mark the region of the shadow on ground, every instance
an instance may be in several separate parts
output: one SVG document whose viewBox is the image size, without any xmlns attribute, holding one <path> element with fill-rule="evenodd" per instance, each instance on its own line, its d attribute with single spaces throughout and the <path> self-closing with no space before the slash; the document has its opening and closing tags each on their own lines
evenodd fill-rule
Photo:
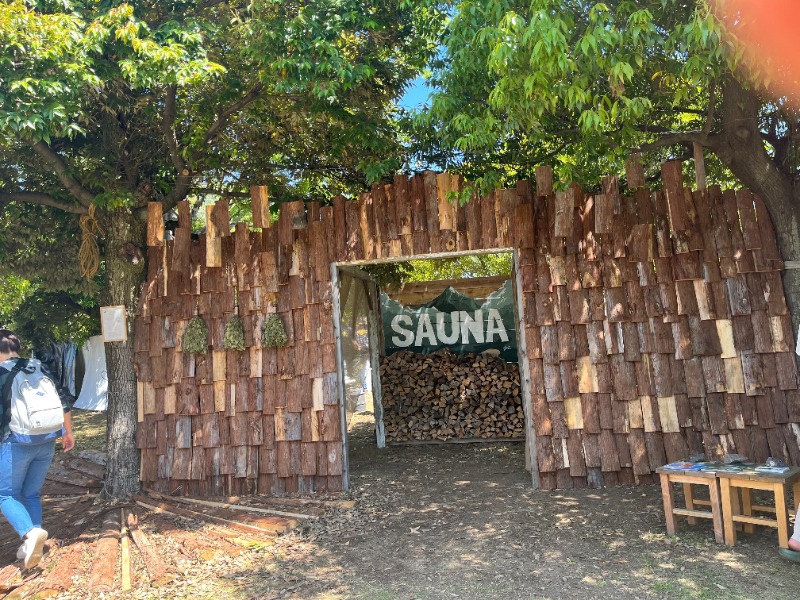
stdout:
<svg viewBox="0 0 800 600">
<path fill-rule="evenodd" d="M 301 531 L 282 538 L 247 575 L 247 584 L 238 588 L 244 598 L 472 599 L 499 598 L 793 598 L 800 587 L 800 566 L 779 558 L 775 530 L 763 528 L 753 535 L 743 534 L 735 548 L 715 545 L 709 520 L 693 527 L 681 521 L 676 538 L 666 536 L 658 486 L 546 492 L 532 491 L 529 474 L 524 470 L 524 447 L 520 443 L 464 444 L 375 448 L 368 422 L 352 432 L 350 458 L 353 494 L 358 501 L 356 510 L 339 512 Z"/>
</svg>

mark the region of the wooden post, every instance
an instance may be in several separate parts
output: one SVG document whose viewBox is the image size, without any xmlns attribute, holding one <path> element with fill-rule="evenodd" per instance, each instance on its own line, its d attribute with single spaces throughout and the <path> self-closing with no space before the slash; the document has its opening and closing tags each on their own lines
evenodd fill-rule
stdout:
<svg viewBox="0 0 800 600">
<path fill-rule="evenodd" d="M 672 489 L 668 474 L 660 473 L 660 479 L 667 532 L 668 535 L 675 535 L 676 529 L 676 519 L 673 511 L 674 507 Z"/>
<path fill-rule="evenodd" d="M 732 493 L 737 493 L 736 490 L 731 488 L 730 481 L 727 477 L 719 478 L 721 497 L 721 502 L 723 515 L 725 543 L 730 546 L 735 545 L 736 535 L 733 520 L 733 505 L 731 497 Z"/>
<path fill-rule="evenodd" d="M 661 170 L 664 189 L 664 194 L 667 204 L 667 208 L 671 232 L 686 230 L 686 222 L 687 218 L 683 195 L 682 170 L 682 163 L 678 160 L 671 160 L 663 163 Z"/>
<path fill-rule="evenodd" d="M 380 290 L 375 282 L 371 281 L 367 284 L 372 306 L 368 313 L 368 324 L 371 370 L 373 405 L 376 433 L 377 448 L 385 448 L 385 433 L 383 403 L 381 384 L 379 371 L 380 367 L 382 323 L 380 307 Z"/>
<path fill-rule="evenodd" d="M 269 227 L 271 221 L 269 207 L 268 190 L 267 186 L 251 186 L 250 190 L 253 227 L 260 229 Z"/>
<path fill-rule="evenodd" d="M 724 535 L 723 518 L 721 514 L 721 508 L 719 482 L 716 478 L 709 483 L 709 498 L 712 510 L 712 519 L 716 543 L 721 544 L 724 542 Z"/>
<path fill-rule="evenodd" d="M 335 338 L 337 373 L 337 393 L 340 406 L 340 420 L 342 440 L 341 444 L 342 466 L 342 489 L 346 491 L 349 489 L 349 458 L 347 428 L 347 416 L 346 411 L 343 358 L 341 332 L 341 308 L 342 304 L 340 286 L 339 268 L 336 263 L 331 263 L 331 276 L 334 332 Z"/>
<path fill-rule="evenodd" d="M 519 360 L 520 383 L 523 411 L 525 422 L 525 456 L 526 468 L 531 472 L 531 481 L 533 489 L 541 489 L 541 483 L 539 471 L 537 437 L 533 422 L 531 373 L 525 333 L 524 297 L 518 249 L 513 251 L 513 287 L 515 294 L 515 325 L 517 332 L 517 349 Z"/>
<path fill-rule="evenodd" d="M 694 510 L 695 506 L 694 503 L 694 499 L 692 485 L 691 483 L 683 483 L 683 487 L 685 500 L 686 510 Z M 693 525 L 697 524 L 697 517 L 688 516 L 687 520 L 689 524 Z"/>
<path fill-rule="evenodd" d="M 147 246 L 159 246 L 163 245 L 164 237 L 163 206 L 161 202 L 147 202 Z"/>
<path fill-rule="evenodd" d="M 641 162 L 641 155 L 638 153 L 632 153 L 626 161 L 625 165 L 627 182 L 628 189 L 632 190 L 644 187 L 645 181 L 644 171 Z"/>
<path fill-rule="evenodd" d="M 788 548 L 789 532 L 789 528 L 785 489 L 785 485 L 781 482 L 774 483 L 774 490 L 776 514 L 777 525 L 779 541 L 780 548 Z"/>
<path fill-rule="evenodd" d="M 218 228 L 214 213 L 216 209 L 216 205 L 206 205 L 206 267 L 222 267 L 222 246 L 221 233 Z"/>
<path fill-rule="evenodd" d="M 703 146 L 695 142 L 693 145 L 694 160 L 696 179 L 696 185 L 698 190 L 707 190 L 706 173 L 704 161 Z"/>
<path fill-rule="evenodd" d="M 544 165 L 546 166 L 540 166 L 535 168 L 536 192 L 536 196 L 547 196 L 553 193 L 553 172 L 552 167 Z"/>
</svg>

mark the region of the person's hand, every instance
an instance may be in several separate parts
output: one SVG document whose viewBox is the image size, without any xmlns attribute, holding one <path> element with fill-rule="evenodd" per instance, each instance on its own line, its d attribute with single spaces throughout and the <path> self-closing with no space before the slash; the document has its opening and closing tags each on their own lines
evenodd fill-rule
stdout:
<svg viewBox="0 0 800 600">
<path fill-rule="evenodd" d="M 61 442 L 63 451 L 67 452 L 73 449 L 75 445 L 75 440 L 71 432 L 65 432 L 61 438 Z"/>
</svg>

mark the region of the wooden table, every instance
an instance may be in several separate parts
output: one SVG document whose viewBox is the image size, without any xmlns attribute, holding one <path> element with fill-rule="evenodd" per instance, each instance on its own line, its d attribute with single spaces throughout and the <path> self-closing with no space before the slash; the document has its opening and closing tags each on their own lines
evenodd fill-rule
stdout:
<svg viewBox="0 0 800 600">
<path fill-rule="evenodd" d="M 724 543 L 723 530 L 723 518 L 720 501 L 720 488 L 715 472 L 668 469 L 661 467 L 656 470 L 660 477 L 666 525 L 668 535 L 674 535 L 676 531 L 676 515 L 687 516 L 690 524 L 696 523 L 696 518 L 712 519 L 716 542 L 720 544 Z M 675 482 L 683 485 L 686 508 L 675 508 L 672 486 Z M 702 500 L 695 498 L 692 487 L 694 485 L 702 485 L 709 488 L 709 500 Z M 697 510 L 695 505 L 702 505 L 709 506 L 710 510 Z"/>
<path fill-rule="evenodd" d="M 789 528 L 787 501 L 787 491 L 790 484 L 793 489 L 795 513 L 800 501 L 800 468 L 792 467 L 783 474 L 720 472 L 714 473 L 719 480 L 724 524 L 725 540 L 728 545 L 736 545 L 736 523 L 743 523 L 746 531 L 752 531 L 755 524 L 777 528 L 780 548 L 788 548 Z M 758 506 L 752 504 L 751 495 L 752 490 L 764 490 L 774 493 L 774 506 Z M 775 513 L 775 518 L 752 515 L 754 511 Z M 741 504 L 737 492 L 741 490 Z"/>
</svg>

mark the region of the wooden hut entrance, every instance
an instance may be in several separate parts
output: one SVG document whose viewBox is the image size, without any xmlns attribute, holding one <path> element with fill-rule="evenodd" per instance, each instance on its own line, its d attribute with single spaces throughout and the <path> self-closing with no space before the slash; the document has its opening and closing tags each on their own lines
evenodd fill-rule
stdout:
<svg viewBox="0 0 800 600">
<path fill-rule="evenodd" d="M 343 445 L 343 487 L 349 488 L 350 469 L 348 433 L 355 413 L 371 412 L 374 417 L 376 446 L 383 449 L 389 443 L 475 441 L 523 441 L 525 445 L 525 468 L 531 472 L 533 485 L 538 486 L 538 471 L 530 467 L 535 461 L 535 445 L 528 408 L 531 404 L 527 360 L 523 327 L 519 326 L 522 315 L 515 251 L 501 249 L 496 251 L 443 253 L 384 260 L 332 264 L 334 320 L 337 349 L 338 385 Z M 386 338 L 381 307 L 381 289 L 369 273 L 369 265 L 433 258 L 450 258 L 474 255 L 499 254 L 504 252 L 511 256 L 512 272 L 498 284 L 501 289 L 469 316 L 473 331 L 482 328 L 477 337 L 468 335 L 463 343 L 487 341 L 497 337 L 519 362 L 508 362 L 495 351 L 480 352 L 480 347 L 465 354 L 451 353 L 445 346 L 431 355 L 400 351 L 387 358 L 387 349 L 397 351 Z M 512 296 L 507 312 L 501 316 L 498 310 L 488 308 L 494 298 L 500 297 L 504 291 Z M 432 332 L 435 324 L 423 318 L 424 323 L 407 331 L 406 340 L 415 332 Z M 459 326 L 458 318 L 441 329 L 454 338 Z M 493 336 L 498 327 L 509 328 Z M 403 375 L 389 372 L 393 369 L 404 371 Z M 450 373 L 442 384 L 445 371 Z M 397 431 L 399 422 L 404 431 Z"/>
<path fill-rule="evenodd" d="M 663 190 L 648 190 L 641 164 L 631 160 L 622 188 L 618 177 L 606 177 L 589 193 L 576 186 L 555 192 L 550 168 L 537 169 L 535 186 L 528 182 L 474 197 L 466 204 L 451 203 L 450 191 L 464 190 L 460 179 L 450 174 L 397 175 L 391 185 L 376 186 L 356 199 L 334 198 L 330 205 L 301 201 L 282 203 L 277 221 L 272 224 L 265 194 L 253 193 L 254 232 L 243 222 L 232 231 L 226 202 L 208 206 L 206 233 L 193 243 L 189 205 L 181 203 L 174 239 L 164 240 L 162 206 L 151 202 L 148 225 L 148 282 L 142 289 L 135 326 L 138 409 L 137 445 L 141 451 L 141 478 L 145 487 L 170 494 L 222 495 L 339 492 L 346 484 L 346 431 L 343 425 L 341 346 L 334 337 L 343 289 L 342 272 L 369 264 L 459 253 L 514 252 L 514 290 L 525 406 L 526 442 L 534 486 L 546 489 L 650 483 L 658 466 L 698 453 L 714 458 L 735 452 L 762 463 L 769 455 L 800 465 L 800 393 L 794 355 L 795 341 L 781 280 L 782 263 L 765 203 L 746 190 L 684 189 L 680 162 L 662 165 Z M 208 330 L 206 353 L 185 348 L 184 331 L 196 316 Z M 240 318 L 245 346 L 226 344 L 226 326 Z M 263 336 L 270 322 L 283 332 L 282 342 Z M 376 291 L 368 281 L 360 285 L 368 306 Z"/>
</svg>

